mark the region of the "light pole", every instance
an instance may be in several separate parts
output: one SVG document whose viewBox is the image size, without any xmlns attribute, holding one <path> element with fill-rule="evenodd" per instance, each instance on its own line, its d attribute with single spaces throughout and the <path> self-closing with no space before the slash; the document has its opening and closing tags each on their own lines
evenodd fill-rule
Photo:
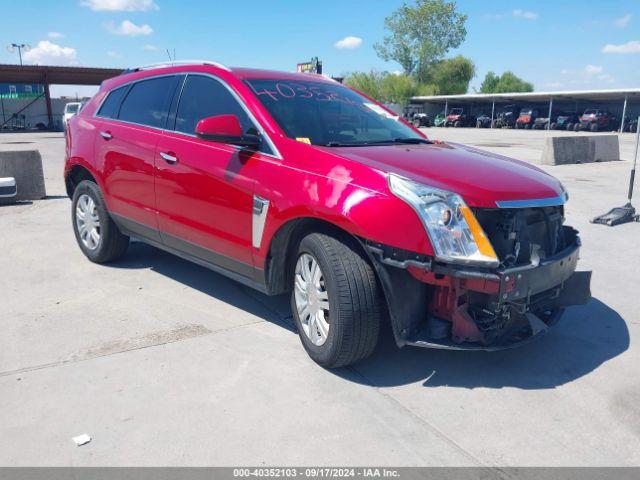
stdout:
<svg viewBox="0 0 640 480">
<path fill-rule="evenodd" d="M 31 49 L 30 45 L 22 43 L 23 44 L 12 43 L 11 44 L 7 46 L 7 50 L 11 53 L 13 53 L 17 48 L 19 54 L 20 66 L 24 65 L 23 64 L 22 59 L 22 51 L 23 49 L 26 53 L 27 52 Z"/>
</svg>

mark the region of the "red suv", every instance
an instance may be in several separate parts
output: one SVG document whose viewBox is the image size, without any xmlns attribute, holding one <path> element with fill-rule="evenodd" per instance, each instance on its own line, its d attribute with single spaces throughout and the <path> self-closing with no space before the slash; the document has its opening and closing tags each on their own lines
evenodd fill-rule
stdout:
<svg viewBox="0 0 640 480">
<path fill-rule="evenodd" d="M 68 122 L 65 179 L 72 206 L 73 227 L 80 247 L 89 260 L 99 263 L 114 261 L 124 254 L 131 236 L 212 269 L 271 296 L 290 292 L 292 313 L 304 347 L 314 360 L 327 368 L 347 365 L 367 357 L 376 346 L 382 321 L 390 321 L 397 344 L 459 349 L 499 349 L 517 345 L 547 330 L 559 317 L 564 307 L 588 301 L 590 272 L 575 272 L 580 242 L 576 230 L 564 225 L 563 205 L 568 197 L 559 181 L 529 164 L 459 145 L 431 141 L 396 114 L 366 96 L 322 76 L 225 67 L 215 63 L 193 62 L 186 64 L 137 68 L 105 82 L 91 101 Z"/>
</svg>

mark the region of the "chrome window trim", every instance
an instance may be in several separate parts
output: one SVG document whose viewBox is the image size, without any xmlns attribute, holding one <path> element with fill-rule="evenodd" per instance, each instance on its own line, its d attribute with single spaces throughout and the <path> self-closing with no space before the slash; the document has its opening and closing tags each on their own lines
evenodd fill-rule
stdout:
<svg viewBox="0 0 640 480">
<path fill-rule="evenodd" d="M 198 75 L 212 78 L 220 83 L 229 91 L 245 112 L 256 127 L 271 149 L 273 153 L 264 152 L 260 150 L 256 151 L 262 155 L 281 160 L 283 159 L 279 151 L 266 131 L 235 91 L 223 80 L 209 73 L 193 71 L 179 72 L 158 75 L 150 75 L 140 79 L 130 81 L 122 84 L 108 92 L 102 100 L 94 112 L 93 117 L 105 121 L 110 121 L 117 122 L 128 125 L 133 125 L 148 128 L 156 131 L 177 134 L 192 138 L 199 138 L 194 134 L 190 134 L 171 129 L 155 127 L 147 125 L 114 118 L 99 116 L 98 113 L 102 107 L 107 98 L 114 90 L 147 80 L 166 77 L 183 75 L 186 77 L 180 86 L 179 96 L 180 96 L 189 75 Z M 244 148 L 231 144 L 223 144 L 234 148 L 239 151 Z M 180 97 L 176 106 L 176 116 L 180 101 Z"/>
<path fill-rule="evenodd" d="M 561 195 L 554 197 L 539 199 L 514 200 L 502 201 L 497 201 L 495 202 L 498 208 L 530 208 L 541 207 L 560 206 L 565 204 L 568 200 L 568 196 L 567 192 L 563 192 Z"/>
</svg>

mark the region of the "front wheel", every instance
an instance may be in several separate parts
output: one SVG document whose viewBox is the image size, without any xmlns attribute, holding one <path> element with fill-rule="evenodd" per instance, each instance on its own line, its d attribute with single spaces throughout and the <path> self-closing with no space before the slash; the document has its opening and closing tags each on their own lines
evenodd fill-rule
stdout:
<svg viewBox="0 0 640 480">
<path fill-rule="evenodd" d="M 377 344 L 383 307 L 382 296 L 374 271 L 363 255 L 358 252 L 356 246 L 323 234 L 314 233 L 307 236 L 301 241 L 293 267 L 293 290 L 291 296 L 291 306 L 294 318 L 303 347 L 314 361 L 326 368 L 337 368 L 355 363 L 369 356 Z"/>
<path fill-rule="evenodd" d="M 124 254 L 129 244 L 129 237 L 121 233 L 117 226 L 111 218 L 107 210 L 105 201 L 97 184 L 88 180 L 84 180 L 79 183 L 74 192 L 72 200 L 72 220 L 75 237 L 82 251 L 89 260 L 96 263 L 105 263 L 116 260 Z"/>
</svg>

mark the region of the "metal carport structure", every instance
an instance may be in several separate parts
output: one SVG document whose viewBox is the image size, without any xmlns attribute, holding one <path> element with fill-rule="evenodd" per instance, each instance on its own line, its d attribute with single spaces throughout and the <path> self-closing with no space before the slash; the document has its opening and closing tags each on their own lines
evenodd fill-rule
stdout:
<svg viewBox="0 0 640 480">
<path fill-rule="evenodd" d="M 544 104 L 548 106 L 549 117 L 551 117 L 554 105 L 574 103 L 577 112 L 579 105 L 592 106 L 589 104 L 599 105 L 603 104 L 610 105 L 619 105 L 613 109 L 621 111 L 621 123 L 620 132 L 624 129 L 625 118 L 628 113 L 628 105 L 637 103 L 637 114 L 640 114 L 640 88 L 631 89 L 587 90 L 540 92 L 506 93 L 497 93 L 487 94 L 479 93 L 455 95 L 416 96 L 409 99 L 412 105 L 418 104 L 440 106 L 444 105 L 445 115 L 450 106 L 486 107 L 491 109 L 491 116 L 493 121 L 495 114 L 496 106 L 512 103 L 529 104 Z"/>
<path fill-rule="evenodd" d="M 39 84 L 44 85 L 44 96 L 46 104 L 49 128 L 51 128 L 53 117 L 50 92 L 50 85 L 54 84 L 65 85 L 100 85 L 104 80 L 121 74 L 124 69 L 80 67 L 50 66 L 41 66 L 0 65 L 0 83 L 16 83 Z"/>
</svg>

